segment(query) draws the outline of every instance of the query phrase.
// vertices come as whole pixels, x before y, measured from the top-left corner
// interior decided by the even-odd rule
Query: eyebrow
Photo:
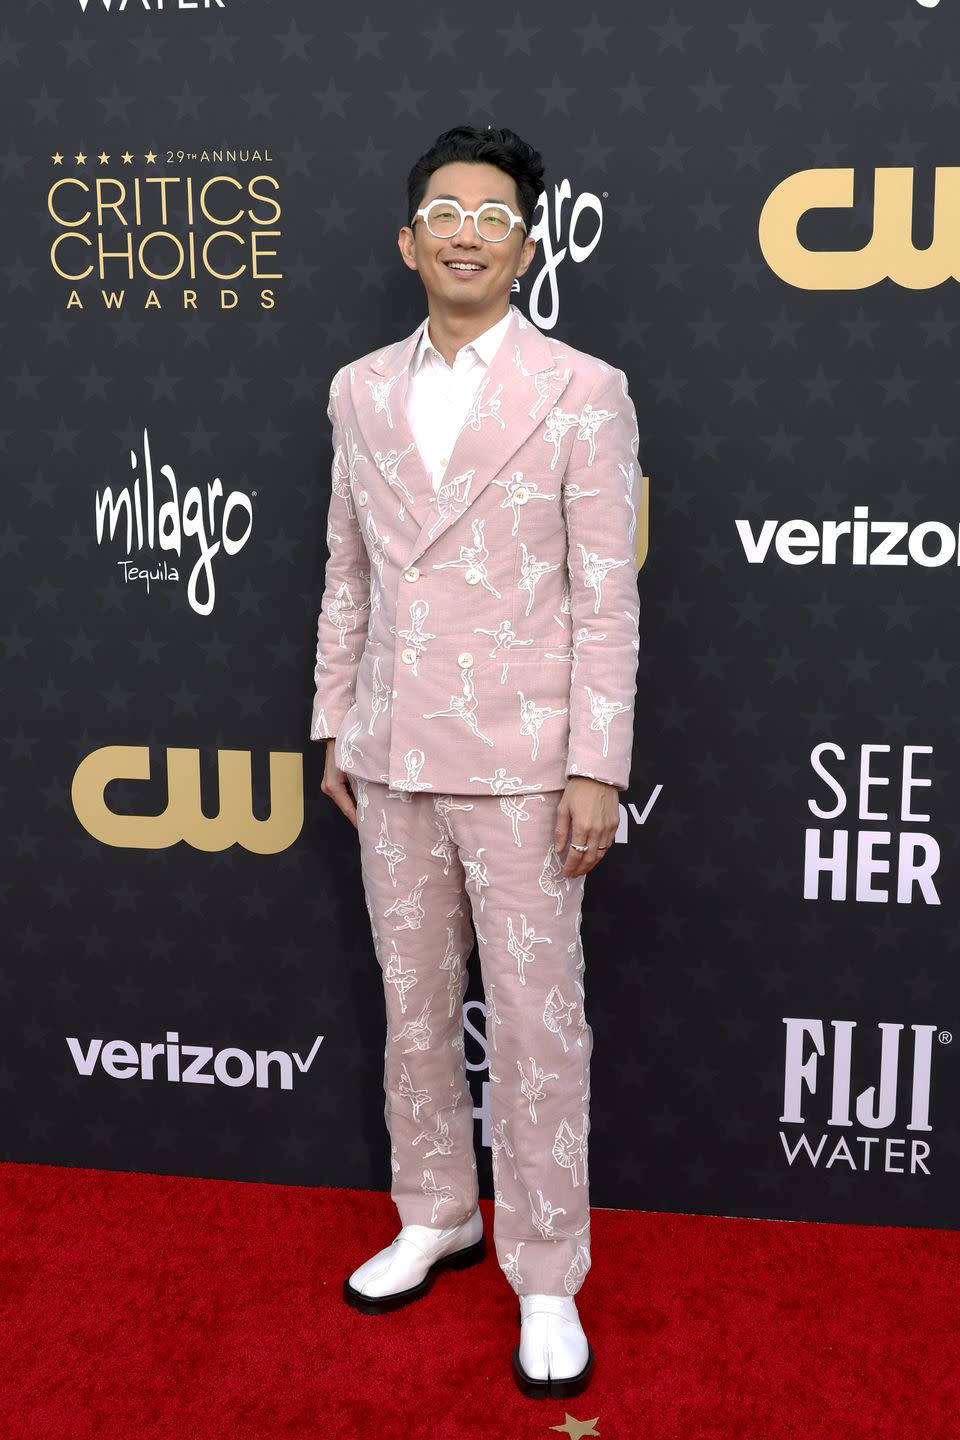
[[[499,203],[509,206],[510,202],[505,201],[502,197],[484,197],[480,203]],[[432,197],[432,199],[440,199],[455,200],[459,203],[463,203],[458,196],[450,194],[443,194]]]

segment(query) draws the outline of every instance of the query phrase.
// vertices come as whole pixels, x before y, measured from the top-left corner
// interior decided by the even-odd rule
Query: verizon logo
[[[960,526],[937,521],[925,521],[914,525],[902,520],[871,520],[868,506],[855,506],[852,520],[824,520],[818,524],[805,519],[764,519],[757,530],[749,519],[736,519],[735,524],[746,559],[751,564],[763,564],[773,555],[783,563],[794,566],[809,564],[867,566],[904,566],[911,564],[931,568],[960,563]]]
[[[167,1032],[165,1042],[142,1041],[138,1045],[121,1039],[92,1039],[84,1046],[77,1037],[66,1037],[68,1047],[78,1073],[89,1079],[99,1068],[113,1079],[124,1080],[135,1078],[173,1083],[224,1085],[237,1089],[252,1084],[257,1088],[271,1088],[272,1079],[278,1079],[280,1089],[292,1090],[295,1073],[306,1074],[309,1070],[325,1037],[318,1035],[305,1059],[297,1052],[257,1050],[253,1053],[237,1047],[226,1047],[217,1051],[212,1046],[181,1043],[177,1032]]]

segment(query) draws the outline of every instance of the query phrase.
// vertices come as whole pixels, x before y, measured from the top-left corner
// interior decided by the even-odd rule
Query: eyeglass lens
[[[427,208],[426,222],[430,232],[439,238],[448,238],[457,233],[461,225],[461,212],[446,202],[434,202]],[[511,221],[505,209],[490,205],[481,209],[475,219],[477,234],[484,239],[494,241],[504,239],[511,229]]]

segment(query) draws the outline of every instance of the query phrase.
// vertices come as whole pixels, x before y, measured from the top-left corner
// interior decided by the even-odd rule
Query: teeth
[[[480,266],[455,262],[447,262],[449,268],[472,270],[478,270],[482,268]]]

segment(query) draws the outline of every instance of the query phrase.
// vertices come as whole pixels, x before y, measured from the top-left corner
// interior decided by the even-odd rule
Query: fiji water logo
[[[190,10],[225,9],[225,0],[131,0],[131,7],[139,11]],[[81,11],[85,13],[89,7],[94,10],[102,8],[106,12],[121,12],[127,9],[128,0],[78,0]]]
[[[789,1167],[873,1171],[901,1175],[930,1174],[931,1144],[918,1136],[931,1134],[931,1084],[935,1054],[952,1043],[952,1033],[933,1024],[878,1023],[876,1032],[858,1031],[857,1021],[812,1018],[786,1017],[783,1102],[780,1139]]]

